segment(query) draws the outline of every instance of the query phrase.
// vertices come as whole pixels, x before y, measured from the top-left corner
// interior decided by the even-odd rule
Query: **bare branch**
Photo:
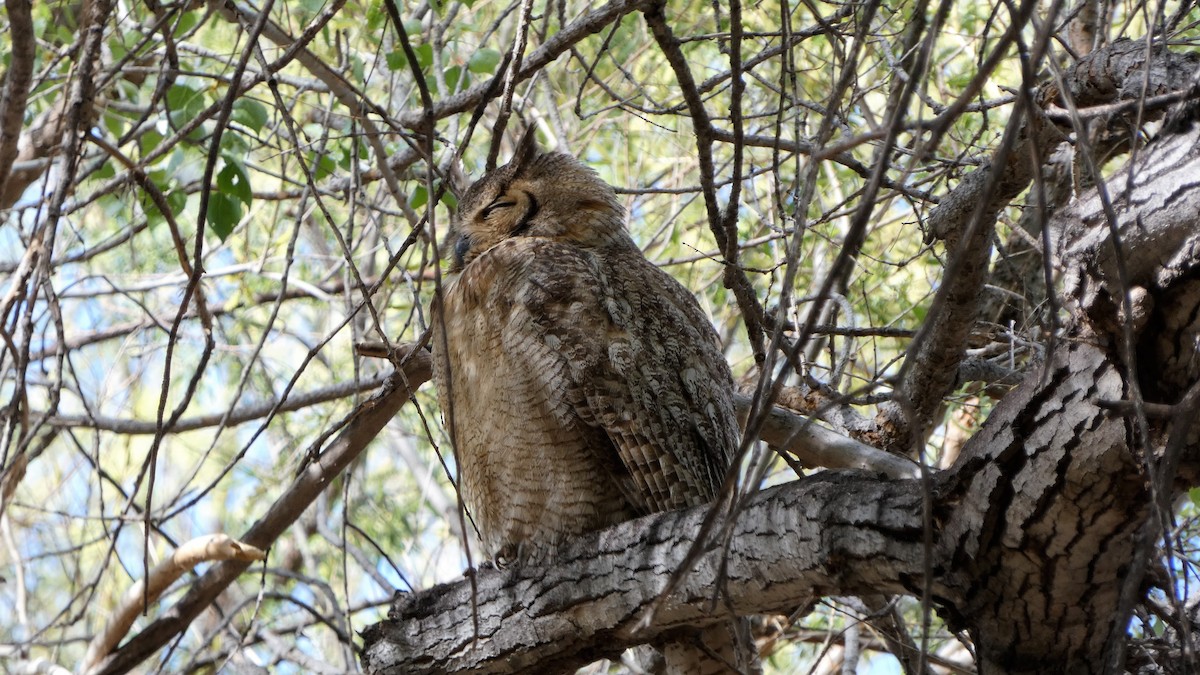
[[[302,409],[321,403],[342,399],[378,388],[392,376],[386,374],[378,374],[360,380],[343,382],[303,393],[290,395],[281,403],[276,400],[263,401],[226,411],[179,419],[172,427],[168,433],[176,434],[224,424],[234,426],[250,421],[263,418],[272,413],[288,412]],[[79,415],[52,415],[47,420],[49,426],[63,428],[91,428],[120,434],[141,435],[152,435],[156,433],[157,423],[149,420],[127,419]]]

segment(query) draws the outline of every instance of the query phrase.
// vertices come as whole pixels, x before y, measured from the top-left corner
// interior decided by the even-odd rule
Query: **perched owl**
[[[456,277],[447,282],[432,322],[435,378],[445,422],[453,443],[463,497],[488,555],[513,558],[554,547],[567,538],[646,514],[707,503],[716,497],[739,441],[731,375],[712,325],[687,289],[646,260],[623,227],[623,212],[611,187],[570,155],[539,152],[531,131],[524,136],[512,161],[473,184],[461,200],[451,230]]]

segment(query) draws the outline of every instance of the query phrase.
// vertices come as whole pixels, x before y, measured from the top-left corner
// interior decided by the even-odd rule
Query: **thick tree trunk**
[[[1064,342],[1039,374],[1005,398],[968,444],[959,463],[937,495],[937,521],[942,522],[937,559],[944,570],[940,579],[961,594],[961,601],[942,607],[957,628],[968,628],[975,641],[982,672],[1097,672],[1115,619],[1119,593],[1133,555],[1137,531],[1148,519],[1147,483],[1130,449],[1131,425],[1098,406],[1100,400],[1123,400],[1125,389],[1120,370],[1105,351],[1086,340]]]

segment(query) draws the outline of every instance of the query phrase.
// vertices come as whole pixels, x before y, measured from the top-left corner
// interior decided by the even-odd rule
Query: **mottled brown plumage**
[[[650,513],[708,503],[716,497],[740,436],[733,406],[733,382],[716,334],[693,295],[644,258],[623,227],[623,212],[611,188],[575,159],[562,153],[541,153],[528,133],[512,161],[476,182],[462,199],[451,231],[457,276],[446,283],[434,325],[435,378],[446,424],[454,444],[463,497],[489,556],[548,551],[566,538]]]

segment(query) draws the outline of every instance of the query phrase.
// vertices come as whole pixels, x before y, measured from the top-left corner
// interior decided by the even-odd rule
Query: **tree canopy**
[[[6,0],[0,123],[0,637],[0,659],[11,672],[517,672],[617,669],[622,649],[729,612],[753,616],[767,672],[869,668],[874,672],[1196,672],[1198,555],[1200,226],[1200,10],[1191,2],[754,2],[529,0],[71,3]],[[729,510],[675,512],[581,539],[541,567],[484,566],[454,486],[454,463],[421,344],[443,273],[444,239],[460,182],[504,161],[523,129],[535,128],[541,146],[575,154],[617,189],[633,238],[649,258],[693,290],[718,330],[741,390],[747,436]]]

